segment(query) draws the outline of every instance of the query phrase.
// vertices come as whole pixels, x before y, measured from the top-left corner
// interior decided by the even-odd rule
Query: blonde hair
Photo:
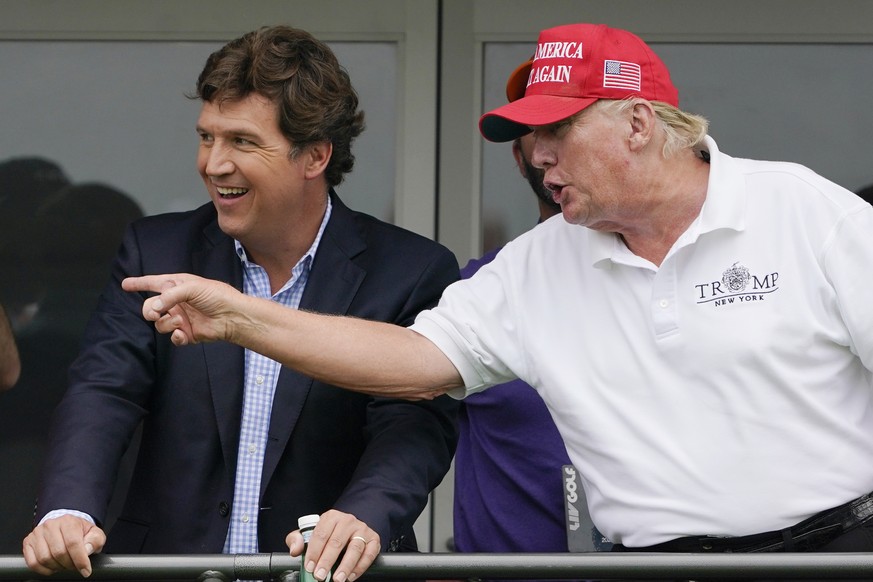
[[[700,144],[708,132],[709,121],[702,116],[683,111],[669,104],[658,101],[649,101],[665,134],[666,139],[663,149],[663,154],[665,158],[669,157],[682,150],[694,148]],[[614,114],[627,113],[640,99],[631,97],[623,100],[600,100],[593,105]]]

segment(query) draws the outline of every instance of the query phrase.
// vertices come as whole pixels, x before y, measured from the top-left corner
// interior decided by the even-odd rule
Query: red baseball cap
[[[678,107],[678,92],[670,78],[668,69],[656,54],[637,36],[627,31],[594,24],[573,24],[547,29],[540,33],[523,96],[513,101],[512,96],[518,96],[518,75],[528,63],[523,64],[513,72],[507,85],[507,96],[511,102],[483,115],[479,123],[480,132],[488,141],[501,142],[510,141],[529,132],[529,126],[549,125],[570,117],[600,99],[622,99],[636,95],[651,101],[660,101]],[[514,94],[510,96],[510,86],[515,77]]]
[[[518,66],[510,75],[507,81],[506,88],[506,95],[508,102],[512,102],[524,97],[526,88],[533,62],[532,58]]]

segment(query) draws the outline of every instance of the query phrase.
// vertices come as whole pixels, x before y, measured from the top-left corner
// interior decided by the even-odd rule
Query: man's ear
[[[330,160],[332,153],[332,143],[326,141],[308,145],[303,155],[305,156],[304,160],[305,164],[304,168],[305,176],[309,180],[323,175]]]
[[[630,112],[630,124],[629,143],[632,151],[637,151],[643,148],[652,140],[657,123],[657,117],[651,103],[642,99],[638,99],[634,104]]]
[[[515,160],[518,168],[523,178],[527,179],[526,168],[524,162],[523,154],[521,148],[521,144],[519,139],[515,139],[512,143],[512,153]]]

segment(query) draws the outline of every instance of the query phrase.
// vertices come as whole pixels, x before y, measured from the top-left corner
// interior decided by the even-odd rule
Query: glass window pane
[[[187,98],[208,55],[223,43],[201,42],[57,41],[2,41],[0,68],[6,75],[0,91],[5,130],[0,133],[0,159],[37,155],[56,161],[75,182],[102,181],[131,194],[149,214],[195,208],[208,199],[195,167],[197,139],[194,129],[200,103]],[[392,42],[343,42],[330,44],[352,78],[366,115],[367,129],[352,147],[357,159],[353,172],[337,190],[348,205],[387,220],[392,220],[395,183],[397,48]]]

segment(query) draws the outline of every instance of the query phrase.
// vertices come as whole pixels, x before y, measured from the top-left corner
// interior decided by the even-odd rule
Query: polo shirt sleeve
[[[870,330],[873,329],[873,305],[870,301],[870,282],[873,275],[873,206],[864,204],[849,211],[838,223],[824,249],[823,257],[825,273],[835,290],[841,314],[850,335],[850,349],[857,355],[868,370],[873,370],[873,335]]]
[[[518,338],[513,288],[507,262],[502,260],[505,250],[491,263],[485,266],[469,279],[458,281],[447,288],[437,306],[419,314],[411,328],[431,341],[447,356],[460,373],[466,387],[448,392],[454,398],[462,398],[491,386],[518,378],[523,360],[523,349]]]

